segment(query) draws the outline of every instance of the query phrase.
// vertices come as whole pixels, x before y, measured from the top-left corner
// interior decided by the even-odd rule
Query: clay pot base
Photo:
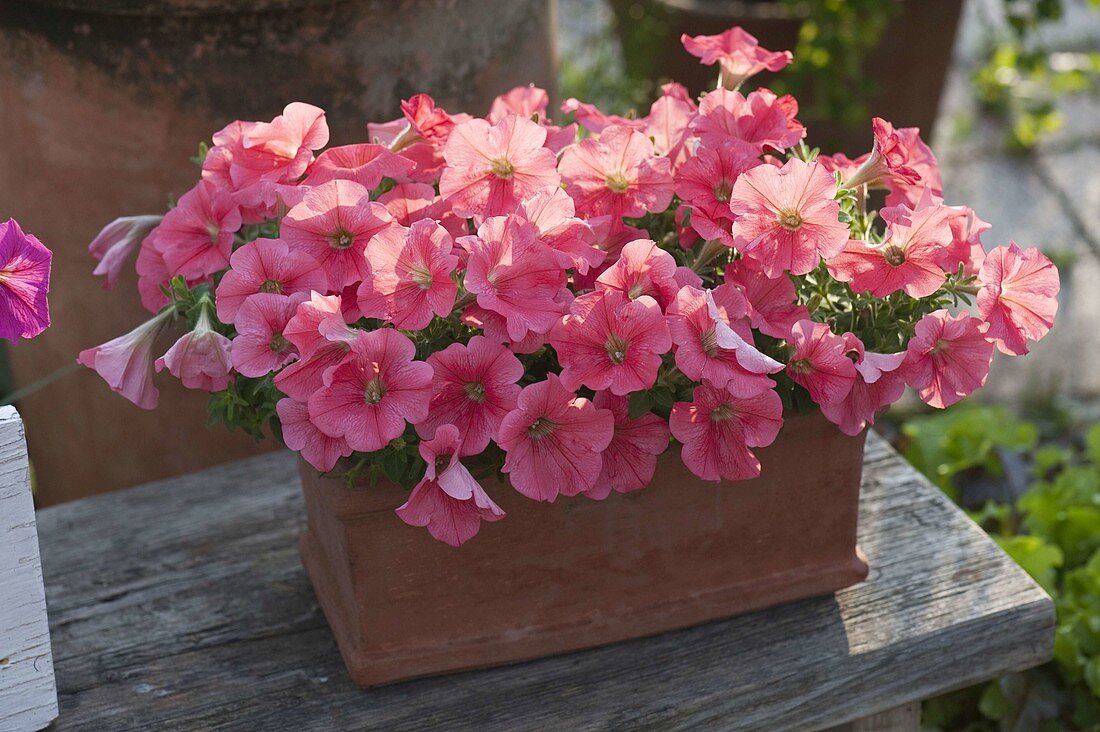
[[[479,535],[456,549],[431,539],[425,530],[404,525],[392,512],[408,495],[397,485],[348,488],[341,481],[323,478],[304,463],[301,469],[309,521],[300,543],[303,561],[353,680],[361,686],[373,686],[454,671],[507,664],[665,632],[834,591],[865,579],[868,568],[855,543],[864,436],[846,437],[819,415],[789,418],[775,444],[760,451],[762,477],[739,483],[710,483],[690,475],[673,449],[660,458],[653,482],[643,490],[595,501],[578,496],[547,504],[530,501],[505,485],[485,485],[508,515],[503,521],[483,525]]]

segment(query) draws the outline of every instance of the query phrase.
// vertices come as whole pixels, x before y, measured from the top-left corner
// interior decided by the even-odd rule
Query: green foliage
[[[906,455],[914,465],[956,499],[968,479],[1005,479],[1005,454],[1029,457],[1032,482],[1016,502],[989,502],[969,513],[1005,551],[1055,598],[1057,613],[1054,661],[1044,667],[1006,676],[992,682],[939,697],[924,704],[925,727],[948,730],[1100,730],[1100,424],[1092,427],[1078,446],[1050,444],[1038,447],[1039,431],[1035,425],[1016,418],[999,407],[963,407],[909,421],[903,428]]]
[[[1064,118],[1057,107],[1058,100],[1065,95],[1094,90],[1100,76],[1100,52],[1092,51],[1076,53],[1054,51],[1035,44],[1036,32],[1046,25],[1062,19],[1064,13],[1063,0],[1039,0],[1035,2],[1011,2],[1005,1],[1004,8],[1009,30],[1008,36],[991,45],[982,64],[971,76],[977,98],[985,109],[1003,118],[1009,124],[1008,143],[1010,147],[1022,150],[1033,148],[1044,136],[1060,129]],[[1100,7],[1100,3],[1090,2],[1095,7]]]

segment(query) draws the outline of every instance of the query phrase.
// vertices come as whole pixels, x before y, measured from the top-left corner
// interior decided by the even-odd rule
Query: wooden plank
[[[914,701],[893,709],[888,710],[842,725],[830,728],[828,732],[920,732],[921,705],[919,701]]]
[[[872,566],[870,580],[840,593],[657,637],[520,665],[360,691],[349,682],[296,554],[295,539],[303,518],[293,456],[280,453],[39,512],[62,710],[56,729],[422,729],[535,730],[548,729],[823,729],[1048,660],[1055,616],[1050,599],[971,522],[877,436],[868,441],[861,515],[861,544]]]
[[[0,730],[7,732],[28,732],[42,729],[57,717],[58,707],[34,508],[29,477],[29,467],[22,422],[14,407],[0,407]]]

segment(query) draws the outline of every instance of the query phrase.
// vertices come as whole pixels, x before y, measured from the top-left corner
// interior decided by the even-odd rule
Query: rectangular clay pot
[[[757,451],[763,465],[760,479],[735,483],[702,481],[689,472],[672,448],[660,458],[653,482],[645,489],[596,501],[577,496],[548,504],[531,501],[504,484],[486,484],[487,491],[508,515],[500,522],[483,525],[478,535],[458,549],[432,539],[426,530],[405,525],[393,513],[408,493],[395,484],[348,488],[341,480],[323,478],[303,462],[301,471],[309,523],[300,541],[303,561],[353,680],[366,687],[459,670],[505,664],[664,632],[840,589],[865,579],[868,569],[855,544],[864,437],[847,437],[817,414],[788,419],[774,445]]]

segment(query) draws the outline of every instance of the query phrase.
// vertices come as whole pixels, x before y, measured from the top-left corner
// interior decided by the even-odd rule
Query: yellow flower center
[[[279,353],[287,349],[289,345],[289,341],[281,334],[274,334],[271,339],[269,345],[270,350],[275,353]]]
[[[605,344],[605,349],[612,362],[616,364],[622,364],[626,359],[629,344],[626,340],[615,334],[612,334]]]
[[[716,200],[720,202],[728,202],[732,193],[732,185],[728,180],[723,180],[716,184],[713,190]]]
[[[897,267],[905,263],[906,259],[905,249],[896,245],[892,244],[884,248],[883,253],[885,260],[889,265]]]
[[[263,293],[282,294],[282,284],[278,281],[269,279],[264,281],[259,288],[259,292]]]
[[[375,405],[382,401],[386,393],[386,388],[380,377],[375,377],[367,384],[364,390],[364,399],[367,404]]]
[[[348,249],[354,242],[354,238],[351,233],[343,229],[339,229],[330,236],[330,243],[333,248],[338,249]]]
[[[465,383],[464,387],[464,391],[467,397],[472,401],[479,404],[484,402],[486,398],[486,393],[484,385],[482,383],[475,381]]]
[[[552,434],[555,428],[555,423],[544,417],[540,417],[528,427],[528,434],[531,439],[540,440]]]
[[[630,187],[630,182],[623,173],[617,172],[607,176],[605,180],[608,188],[612,191],[618,194],[625,193]]]
[[[789,210],[785,211],[780,211],[778,217],[778,221],[781,226],[786,229],[792,231],[798,230],[801,226],[803,222],[800,212],[796,210]]]
[[[504,179],[508,179],[512,178],[514,171],[513,165],[508,159],[502,157],[490,161],[489,165],[489,169],[497,178]]]

